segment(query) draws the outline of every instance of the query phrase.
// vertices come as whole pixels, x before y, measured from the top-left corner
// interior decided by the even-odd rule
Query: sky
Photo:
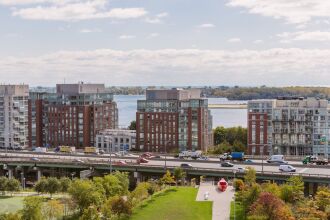
[[[218,86],[222,85],[233,86],[291,86],[295,85],[324,86],[330,85],[330,1],[326,0],[168,0],[0,0],[0,83],[24,83],[33,86],[53,86],[57,83],[75,83],[79,81],[95,83],[104,83],[110,86],[146,86],[150,85],[165,86],[175,85],[180,86]]]

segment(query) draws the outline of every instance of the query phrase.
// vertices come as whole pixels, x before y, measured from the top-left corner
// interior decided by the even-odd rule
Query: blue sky
[[[27,83],[32,86],[41,85],[53,85],[64,80],[71,82],[83,81],[90,82],[103,82],[108,85],[238,85],[244,86],[267,85],[271,86],[300,85],[327,85],[330,74],[330,1],[320,0],[209,0],[205,1],[187,0],[0,0],[0,71],[1,83]]]

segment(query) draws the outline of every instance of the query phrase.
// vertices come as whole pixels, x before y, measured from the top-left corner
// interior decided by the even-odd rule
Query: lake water
[[[228,127],[239,126],[246,127],[247,123],[247,109],[210,109],[213,117],[213,127],[221,126]],[[113,99],[117,102],[119,113],[119,127],[128,127],[131,121],[135,120],[136,115],[137,103],[137,99],[143,99],[146,97],[142,95],[115,95]],[[233,103],[246,103],[246,101],[229,101],[224,98],[208,98],[210,104],[224,103],[228,104]]]

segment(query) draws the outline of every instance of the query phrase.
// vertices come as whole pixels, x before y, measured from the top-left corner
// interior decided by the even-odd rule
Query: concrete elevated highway
[[[306,195],[316,191],[317,186],[321,184],[330,185],[330,166],[308,166],[300,164],[293,165],[297,168],[297,173],[287,173],[279,172],[278,165],[257,163],[235,163],[235,166],[230,168],[221,167],[219,161],[204,161],[180,160],[172,158],[166,160],[166,167],[164,158],[154,159],[150,159],[149,163],[145,164],[139,164],[135,163],[137,156],[131,156],[122,158],[116,157],[112,157],[112,166],[113,170],[125,171],[130,173],[130,177],[133,179],[137,177],[138,180],[143,181],[152,178],[157,178],[163,175],[167,169],[171,170],[179,166],[183,163],[190,163],[193,168],[185,169],[188,180],[194,178],[198,180],[200,176],[205,176],[217,180],[224,177],[232,180],[234,170],[237,171],[237,167],[246,167],[250,166],[255,168],[257,172],[257,180],[262,181],[269,180],[279,182],[283,182],[291,176],[296,175],[302,176],[305,183]],[[18,178],[25,179],[30,182],[31,185],[42,176],[61,176],[78,177],[86,171],[96,176],[104,175],[105,173],[109,173],[110,168],[109,157],[105,156],[87,155],[49,154],[44,154],[29,152],[22,153],[16,152],[8,153],[0,152],[0,173]],[[243,177],[244,173],[236,172],[237,177]],[[38,158],[36,161],[30,158]],[[119,163],[119,161],[125,161],[125,163]]]

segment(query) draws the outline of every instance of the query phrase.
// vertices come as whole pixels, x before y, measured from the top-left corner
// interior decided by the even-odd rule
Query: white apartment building
[[[111,148],[111,152],[126,151],[128,151],[136,146],[136,131],[134,130],[126,130],[110,129],[106,129],[101,131],[96,135],[96,147],[100,150],[104,151],[105,153],[109,153]]]
[[[28,105],[29,89],[28,85],[0,85],[0,148],[16,149],[20,148],[24,148],[28,146]]]
[[[330,151],[330,106],[327,100],[315,98],[279,98],[275,100],[253,100],[248,102],[248,145],[249,153],[254,154],[274,154],[297,155],[323,155],[328,158]],[[266,151],[260,148],[266,147]]]

